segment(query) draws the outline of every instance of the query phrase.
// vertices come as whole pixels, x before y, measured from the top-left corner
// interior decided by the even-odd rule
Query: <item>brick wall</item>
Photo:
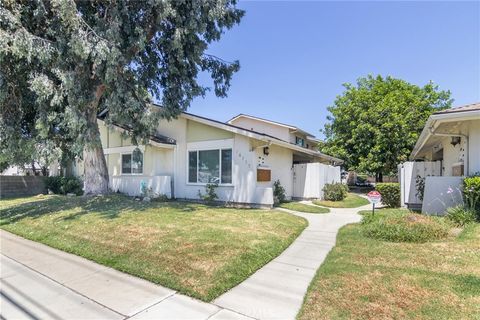
[[[47,192],[44,182],[45,177],[41,176],[0,176],[0,198],[7,197],[24,196],[35,195]]]

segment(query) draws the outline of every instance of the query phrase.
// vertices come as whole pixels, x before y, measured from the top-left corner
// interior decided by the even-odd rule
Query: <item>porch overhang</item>
[[[478,109],[459,110],[455,111],[457,109],[451,109],[433,114],[428,119],[410,155],[410,160],[424,159],[426,153],[439,144],[442,139],[447,136],[455,137],[456,136],[468,138],[468,133],[462,125],[466,121],[480,119],[480,104],[478,104]]]

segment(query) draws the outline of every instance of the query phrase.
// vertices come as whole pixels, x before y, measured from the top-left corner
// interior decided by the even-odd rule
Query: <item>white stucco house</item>
[[[461,184],[464,177],[480,172],[480,102],[436,112],[430,116],[410,156],[410,161],[399,166],[399,176],[401,182],[402,202],[404,206],[421,208],[423,213],[438,214],[444,214],[447,208],[462,202]],[[417,189],[422,180],[424,181],[424,193],[422,202]]]
[[[219,186],[217,192],[220,201],[249,205],[268,206],[273,205],[273,182],[278,179],[285,189],[287,198],[321,198],[323,185],[327,183],[340,181],[340,165],[342,160],[319,152],[316,147],[319,141],[311,134],[293,126],[242,114],[237,116],[226,122],[222,122],[183,112],[178,118],[170,121],[162,120],[158,125],[156,134],[152,136],[148,145],[134,146],[129,139],[123,139],[120,133],[123,129],[116,126],[108,128],[99,116],[98,122],[107,163],[111,190],[134,195],[139,194],[142,181],[157,194],[164,194],[171,198],[190,199],[199,199],[198,191],[205,193],[205,185],[209,182],[217,182]],[[84,175],[82,162],[77,162],[73,170],[74,174],[78,176]]]

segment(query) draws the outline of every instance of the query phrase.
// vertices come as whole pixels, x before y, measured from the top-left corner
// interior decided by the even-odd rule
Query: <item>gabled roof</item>
[[[149,140],[159,144],[176,145],[176,140],[172,138],[156,133],[154,134],[149,136]],[[106,116],[108,112],[106,109],[104,110],[98,114],[97,119],[104,121]],[[128,131],[132,129],[122,125],[116,124],[115,123],[112,125],[122,130]]]
[[[197,115],[185,112],[183,112],[179,115],[184,118],[215,127],[252,138],[285,147],[289,149],[316,157],[322,158],[326,160],[340,164],[345,162],[341,159],[324,154],[318,151],[307,149],[296,145],[274,136],[252,130],[247,129],[227,123]],[[157,134],[150,136],[150,140],[158,143],[174,145],[177,142],[172,138],[171,138]],[[99,113],[98,119],[104,120],[109,110],[104,110]],[[115,124],[115,126],[128,131],[129,129]],[[156,107],[162,108],[162,106],[155,104],[151,104]]]
[[[231,124],[232,123],[236,120],[240,118],[246,118],[255,120],[287,128],[294,131],[300,132],[308,136],[309,140],[315,141],[315,136],[295,126],[278,122],[246,114],[238,114],[238,115],[234,117],[227,121],[227,123]]]
[[[252,138],[274,144],[302,153],[315,157],[317,157],[340,164],[344,162],[343,160],[338,158],[327,155],[318,151],[307,149],[303,147],[296,145],[274,136],[252,130],[247,129],[230,124],[200,116],[192,114],[186,112],[182,112],[181,116],[188,119],[219,128],[221,129]]]

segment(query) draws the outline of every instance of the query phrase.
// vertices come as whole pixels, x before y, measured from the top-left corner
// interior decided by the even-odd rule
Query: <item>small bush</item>
[[[334,183],[332,184],[325,184],[324,188],[323,189],[324,195],[324,199],[328,201],[340,201],[344,200],[348,193],[348,186],[344,184],[340,183]]]
[[[365,235],[372,238],[393,242],[413,242],[420,243],[444,238],[448,236],[450,228],[441,218],[421,215],[419,214],[407,213],[398,215],[374,216],[371,214],[366,214],[362,221],[362,229]]]
[[[476,218],[476,214],[474,210],[460,205],[458,206],[447,209],[447,213],[446,218],[452,222],[454,224],[458,226],[464,226],[471,223],[475,222]]]
[[[480,176],[474,176],[470,177],[466,177],[463,182],[463,194],[466,206],[470,209],[476,212],[478,218],[480,219]]]
[[[205,187],[206,194],[203,195],[200,191],[200,189],[198,192],[199,198],[203,200],[208,203],[211,203],[218,199],[218,194],[217,196],[216,190],[218,187],[218,183],[207,183]]]
[[[381,202],[387,206],[393,208],[400,207],[400,184],[398,183],[377,183],[376,186],[376,190],[381,194],[382,198]]]
[[[274,201],[275,204],[284,203],[286,200],[285,190],[283,186],[281,185],[280,180],[276,180],[273,185],[273,189]]]
[[[82,182],[79,178],[75,177],[68,177],[55,176],[51,177],[47,177],[45,181],[46,187],[47,189],[56,194],[62,194],[73,193],[77,195],[82,195],[83,193],[82,186]]]

